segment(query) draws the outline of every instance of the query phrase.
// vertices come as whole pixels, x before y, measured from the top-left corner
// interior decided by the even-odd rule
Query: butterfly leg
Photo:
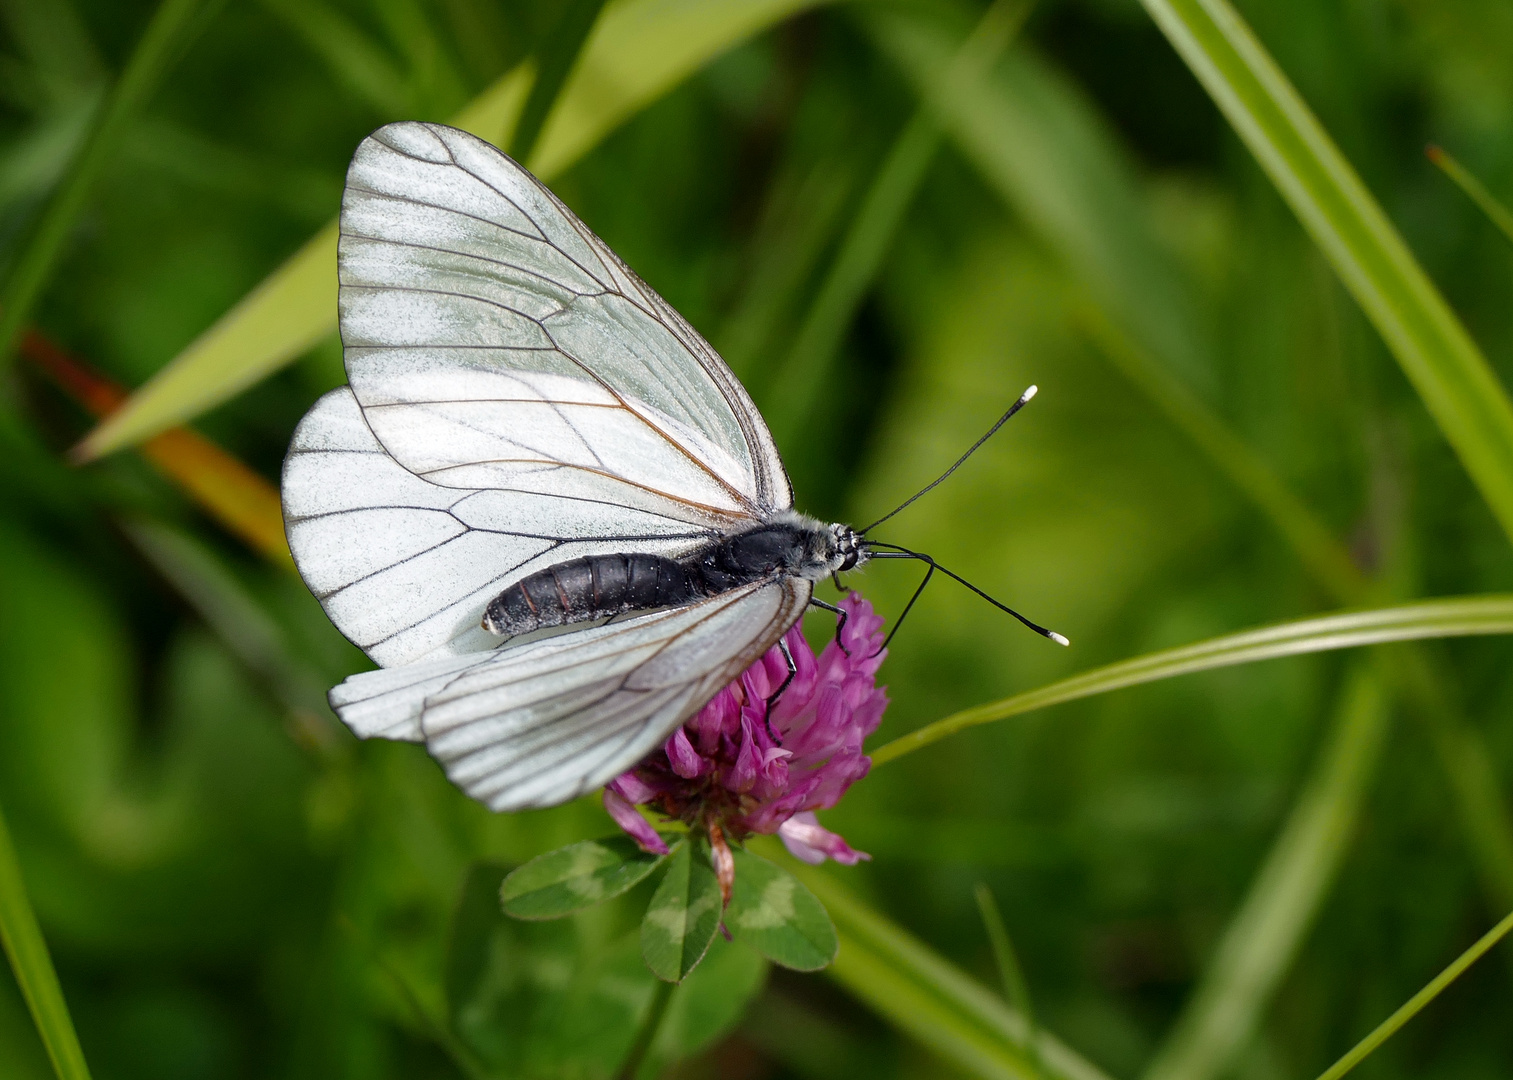
[[[838,620],[835,633],[835,642],[847,656],[851,655],[842,640],[842,633],[847,623],[849,617],[846,611],[839,607],[811,597],[809,601],[810,606],[814,606],[838,615]]]
[[[771,709],[788,687],[796,676],[797,666],[785,638],[780,638],[778,644],[787,664],[787,674],[780,686],[770,695],[765,699],[764,722],[768,735],[775,745],[781,746],[781,740],[774,731],[770,722]]]

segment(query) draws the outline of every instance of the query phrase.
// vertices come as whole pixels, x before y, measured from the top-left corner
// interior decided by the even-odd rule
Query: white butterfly
[[[497,149],[463,131],[432,124],[397,122],[365,139],[350,166],[341,214],[340,321],[349,384],[322,397],[299,424],[284,465],[283,500],[289,543],[300,572],[337,627],[382,667],[333,688],[331,706],[358,736],[422,741],[462,789],[498,811],[545,806],[575,798],[632,766],[780,639],[811,601],[813,582],[868,558],[860,534],[793,513],[791,489],[770,434],[738,380],[708,344],[531,175]],[[531,631],[559,625],[570,629],[550,637]]]

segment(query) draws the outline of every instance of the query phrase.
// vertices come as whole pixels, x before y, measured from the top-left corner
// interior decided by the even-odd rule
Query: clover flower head
[[[819,824],[815,812],[835,805],[851,784],[867,773],[871,759],[862,752],[863,740],[878,727],[888,700],[875,678],[884,657],[882,623],[868,602],[853,591],[839,603],[846,616],[840,635],[816,657],[797,625],[784,636],[797,671],[768,712],[767,702],[789,673],[781,648],[772,648],[669,737],[662,749],[606,786],[603,803],[613,818],[645,851],[665,854],[667,845],[635,807],[641,804],[708,834],[728,900],[729,881],[727,837],[739,841],[752,834],[777,834],[794,856],[814,864],[830,858],[848,866],[868,857]]]

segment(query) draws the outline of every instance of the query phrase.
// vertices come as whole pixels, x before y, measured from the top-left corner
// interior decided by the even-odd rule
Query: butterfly
[[[542,184],[497,148],[463,131],[436,124],[403,121],[383,127],[361,142],[348,171],[340,218],[340,328],[349,383],[321,397],[297,426],[284,464],[281,494],[289,544],[300,574],[337,628],[380,667],[348,678],[329,693],[334,712],[356,735],[422,742],[458,786],[496,811],[558,805],[602,785],[642,759],[781,638],[812,603],[815,583],[884,554],[860,532],[799,514],[775,443],[746,391],[712,347]]]

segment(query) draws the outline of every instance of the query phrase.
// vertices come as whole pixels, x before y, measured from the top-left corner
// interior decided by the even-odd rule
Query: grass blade
[[[778,445],[787,449],[809,427],[814,408],[844,337],[941,142],[938,125],[923,107],[905,125],[865,194],[799,330],[793,346],[777,371],[766,377],[768,403],[764,411]]]
[[[1038,1049],[1038,1030],[1028,984],[992,892],[985,883],[979,881],[974,891],[981,915],[992,946],[1007,1000],[1024,1017],[1025,1041],[1030,1052],[1031,1064],[1037,1078],[1042,1072]]]
[[[556,102],[604,5],[605,0],[568,0],[562,7],[552,28],[538,50],[537,77],[522,110],[508,149],[511,156],[523,161],[530,157],[549,113]]]
[[[537,176],[547,179],[559,175],[614,129],[729,48],[797,13],[817,5],[822,0],[724,0],[720,3],[689,2],[685,0],[621,0],[606,7],[583,48],[583,52],[547,121],[528,165]]]
[[[90,1075],[55,970],[26,892],[19,865],[4,816],[0,810],[0,935],[17,982],[24,996],[59,1080],[88,1080]]]
[[[1319,1076],[1318,1080],[1338,1080],[1349,1072],[1410,1020],[1468,968],[1495,945],[1513,929],[1513,913],[1510,913],[1463,953],[1433,980],[1417,993],[1343,1057]]]
[[[90,129],[56,192],[50,199],[0,291],[0,365],[8,362],[38,297],[45,288],[77,220],[93,192],[96,182],[113,154],[122,131],[152,95],[194,28],[204,0],[162,0],[121,74],[106,95]]]
[[[79,460],[90,460],[136,443],[218,405],[290,363],[336,330],[336,222],[332,222],[133,394],[124,407],[89,434],[74,453]],[[620,0],[599,18],[546,124],[529,163],[533,172],[547,181],[575,162],[614,128],[724,50],[818,0],[732,0],[719,4],[670,3],[665,0]],[[533,81],[533,65],[522,63],[454,117],[452,123],[496,144],[507,144]]]
[[[278,489],[263,477],[211,441],[188,428],[173,428],[153,437],[141,446],[141,453],[219,523],[265,557],[291,570],[294,566],[285,537]],[[33,330],[22,339],[21,353],[66,393],[95,416],[109,416],[126,398],[126,390],[90,369]]]
[[[1496,199],[1481,181],[1462,166],[1459,161],[1439,146],[1431,144],[1426,149],[1426,156],[1450,178],[1486,215],[1509,240],[1513,242],[1513,212]]]
[[[1391,642],[1443,637],[1513,633],[1513,594],[1489,594],[1480,596],[1425,600],[1398,606],[1362,610],[1296,620],[1214,638],[1117,662],[1005,699],[967,709],[927,725],[871,752],[874,767],[968,728],[1058,704],[1184,674],[1293,655]]]
[[[1144,6],[1207,90],[1314,239],[1384,339],[1504,529],[1513,538],[1513,405],[1482,353],[1413,256],[1385,214],[1302,99],[1237,12],[1224,0],[1142,0]]]
[[[765,837],[747,844],[791,871],[821,900],[834,922],[841,944],[836,960],[825,972],[889,1022],[970,1075],[987,1078],[1066,1080],[1108,1080],[1103,1072],[1050,1034],[1039,1030],[1035,1046],[1044,1067],[1037,1073],[1031,1056],[1026,1019],[994,994],[898,926],[865,905],[831,875],[788,857],[777,843]]]
[[[1321,905],[1352,834],[1378,758],[1390,711],[1377,676],[1362,662],[1347,681],[1333,729],[1304,788],[1236,915],[1230,920],[1201,981],[1159,1054],[1146,1070],[1144,1080],[1204,1080],[1221,1074],[1236,1058],[1287,971],[1303,937]]]

